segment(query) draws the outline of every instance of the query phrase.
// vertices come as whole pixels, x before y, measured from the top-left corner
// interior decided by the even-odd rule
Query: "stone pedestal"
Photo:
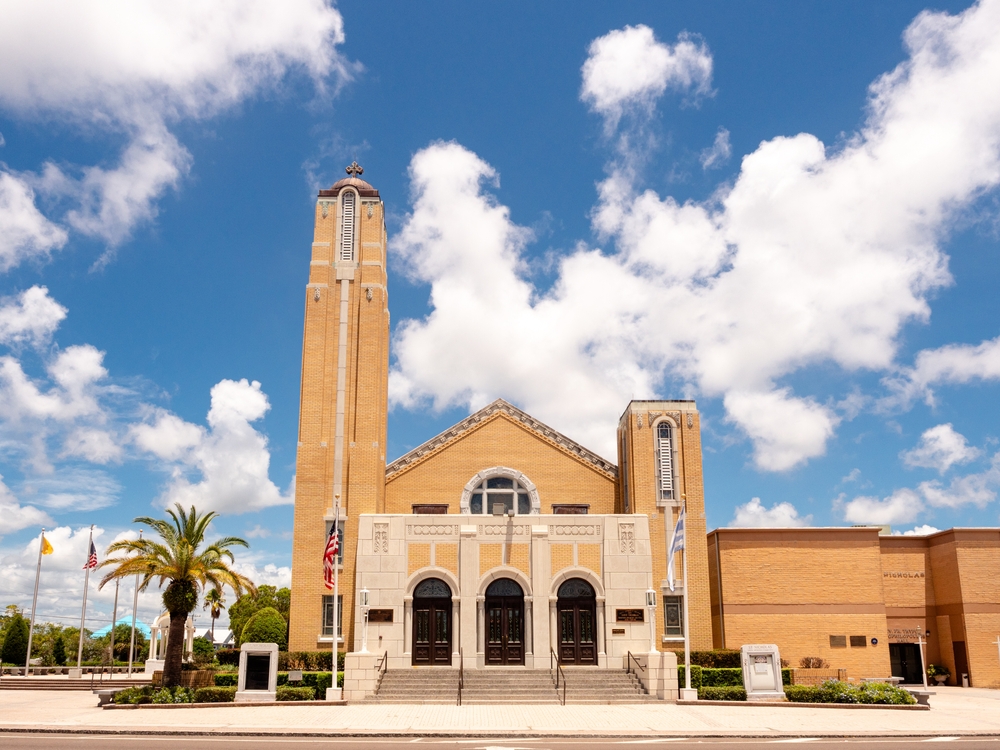
[[[337,696],[331,699],[330,695],[334,688],[327,690],[327,700],[334,700],[361,701],[366,697],[373,694],[377,683],[377,670],[376,663],[380,661],[382,657],[376,654],[355,652],[345,654],[344,686],[342,691],[336,688]],[[338,695],[342,692],[343,696]]]
[[[273,643],[244,643],[241,648],[238,678],[238,688],[234,702],[276,701],[278,654],[278,645]]]
[[[673,652],[652,652],[647,654],[633,654],[632,667],[648,693],[659,700],[672,702],[678,699],[677,657]],[[635,661],[639,662],[639,667],[635,667]]]

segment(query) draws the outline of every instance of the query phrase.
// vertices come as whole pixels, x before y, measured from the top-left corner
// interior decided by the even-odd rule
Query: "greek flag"
[[[673,593],[675,576],[674,565],[675,553],[681,550],[685,549],[685,507],[682,505],[673,533],[668,555],[668,562],[667,575],[669,588]]]

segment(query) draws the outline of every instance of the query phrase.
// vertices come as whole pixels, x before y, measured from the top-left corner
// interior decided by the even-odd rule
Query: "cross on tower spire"
[[[357,177],[362,174],[363,174],[364,170],[355,160],[347,167],[345,171],[352,177]]]

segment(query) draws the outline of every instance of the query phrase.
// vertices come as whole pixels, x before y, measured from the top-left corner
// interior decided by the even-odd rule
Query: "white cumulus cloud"
[[[66,169],[49,162],[35,177],[0,175],[0,231],[9,224],[13,232],[0,232],[0,271],[31,255],[43,255],[66,241],[66,231],[50,224],[37,212],[29,186],[48,195],[62,197],[70,207],[64,217],[73,229],[115,245],[128,238],[133,226],[156,216],[156,200],[190,170],[191,155],[168,129],[176,121],[209,117],[276,86],[296,70],[310,77],[321,96],[349,81],[356,69],[336,49],[344,40],[343,16],[326,0],[290,0],[277,4],[263,0],[222,0],[210,3],[182,0],[169,4],[112,0],[107,2],[67,4],[41,0],[16,0],[6,3],[0,33],[0,108],[18,118],[57,121],[73,128],[102,131],[127,140],[118,163],[110,169],[98,166]]]
[[[642,24],[614,30],[592,42],[588,50],[589,56],[583,66],[581,98],[605,118],[608,129],[612,131],[624,113],[630,109],[650,111],[668,88],[705,94],[711,89],[712,57],[703,41],[687,33],[681,33],[675,45],[664,44],[656,39],[652,29]]]
[[[702,151],[700,155],[700,160],[702,167],[706,170],[719,167],[729,160],[732,150],[729,131],[724,128],[720,128],[711,147]]]
[[[969,445],[965,437],[954,430],[953,426],[949,423],[932,427],[923,433],[917,446],[900,454],[906,466],[933,468],[944,474],[952,465],[966,463],[978,457],[982,451]]]
[[[47,287],[35,285],[14,296],[0,299],[0,343],[10,347],[26,344],[36,347],[45,346],[66,315],[68,310],[50,297]]]
[[[159,499],[164,508],[178,502],[187,507],[194,504],[198,509],[237,514],[294,502],[293,492],[282,493],[269,477],[270,456],[267,438],[250,424],[261,419],[270,407],[258,381],[239,380],[222,380],[212,388],[207,430],[161,411],[156,413],[152,422],[133,427],[131,433],[136,446],[166,461],[172,468],[172,478]],[[191,481],[191,473],[197,475],[198,481]]]
[[[775,503],[769,508],[765,507],[757,496],[748,502],[735,508],[734,516],[729,525],[730,528],[776,528],[805,527],[811,525],[812,515],[799,516],[797,509],[791,503],[785,502]]]
[[[910,489],[903,488],[894,492],[889,496],[881,499],[873,496],[859,496],[845,502],[840,502],[845,520],[855,524],[882,525],[913,522],[924,509],[924,505],[918,493]]]
[[[990,0],[957,15],[921,13],[905,33],[909,58],[872,84],[867,117],[860,131],[833,150],[809,133],[769,140],[744,157],[739,175],[705,203],[677,201],[640,188],[626,150],[610,165],[592,215],[595,234],[612,247],[605,252],[582,246],[562,257],[554,286],[542,291],[527,280],[524,250],[531,237],[489,190],[497,182],[494,168],[458,144],[431,144],[410,162],[413,204],[395,246],[410,276],[431,286],[429,315],[402,323],[397,333],[391,398],[404,406],[429,398],[437,406],[463,404],[471,408],[502,395],[608,456],[614,456],[614,425],[625,401],[670,392],[724,399],[729,418],[753,441],[755,464],[764,470],[786,470],[823,453],[840,420],[856,413],[830,394],[797,394],[781,380],[811,366],[832,365],[846,371],[894,371],[899,332],[907,323],[929,319],[928,295],[952,282],[940,241],[958,210],[1000,183],[1000,98],[981,94],[1000,87],[1000,2]],[[629,102],[655,101],[664,89],[645,76],[617,87],[586,68],[584,92],[596,109],[612,115]],[[639,49],[658,49],[652,32],[622,32],[601,39],[640,38]],[[590,59],[605,59],[599,44]]]

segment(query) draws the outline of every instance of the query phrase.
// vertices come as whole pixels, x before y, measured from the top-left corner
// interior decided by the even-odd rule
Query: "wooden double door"
[[[498,579],[487,588],[485,603],[486,631],[485,655],[487,665],[512,665],[525,664],[524,596],[521,588],[516,582],[509,579]]]
[[[581,579],[571,579],[559,586],[557,606],[559,646],[558,652],[560,664],[596,665],[598,661],[597,626],[596,617],[596,597],[593,588]]]
[[[428,579],[420,583],[414,591],[413,607],[412,646],[412,664],[421,666],[450,665],[452,661],[452,603],[450,587],[438,579]]]

